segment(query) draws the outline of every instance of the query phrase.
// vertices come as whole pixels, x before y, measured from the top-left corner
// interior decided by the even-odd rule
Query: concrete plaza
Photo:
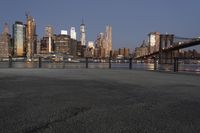
[[[200,75],[166,73],[145,71],[123,70],[92,69],[0,69],[0,132],[3,133],[86,133],[190,133],[200,133]]]

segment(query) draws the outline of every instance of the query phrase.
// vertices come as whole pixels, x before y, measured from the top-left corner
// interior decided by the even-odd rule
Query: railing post
[[[155,56],[154,61],[154,70],[157,70],[157,58]]]
[[[178,72],[178,58],[175,57],[174,60],[174,72]]]
[[[63,56],[63,63],[62,61],[63,68],[64,70],[65,66],[65,58]]]
[[[109,69],[111,69],[111,57],[109,57]]]
[[[179,71],[179,67],[178,58],[176,58],[177,61],[176,64],[177,62],[176,67],[176,71],[178,72]]]
[[[174,72],[176,72],[176,58],[174,58]]]
[[[40,58],[39,56],[39,63],[38,67],[41,68],[42,66],[41,56]]]
[[[9,66],[7,67],[12,68],[12,58],[13,57],[9,56],[9,60],[8,64]]]
[[[129,58],[129,68],[131,71],[132,67],[132,58]]]
[[[86,57],[86,68],[88,68],[88,57]]]
[[[110,51],[109,62],[109,69],[111,69],[111,61],[112,55],[112,51]]]

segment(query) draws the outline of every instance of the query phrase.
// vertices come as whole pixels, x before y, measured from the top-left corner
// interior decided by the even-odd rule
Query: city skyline
[[[198,6],[200,2],[196,0],[190,1],[183,0],[183,1],[176,0],[176,1],[169,0],[164,2],[156,0],[152,1],[134,1],[128,0],[124,2],[116,1],[90,1],[92,0],[81,1],[77,0],[73,1],[69,1],[59,0],[61,1],[47,0],[40,1],[38,0],[32,1],[18,0],[20,1],[3,0],[0,6],[0,29],[2,32],[4,23],[7,22],[9,25],[11,31],[11,26],[17,21],[21,21],[25,23],[25,12],[29,12],[35,19],[37,26],[37,33],[41,39],[44,34],[44,28],[48,25],[52,25],[55,30],[55,33],[58,34],[62,30],[70,30],[70,27],[74,27],[78,30],[80,25],[83,17],[86,27],[86,40],[90,41],[91,40],[95,41],[98,34],[103,30],[106,25],[112,25],[113,29],[113,48],[127,47],[133,49],[141,44],[143,40],[147,40],[148,33],[157,31],[161,33],[169,33],[185,37],[196,37],[200,36],[200,32],[197,27],[198,27],[200,22],[200,18],[198,18]],[[77,33],[78,37],[76,38],[80,39],[80,33]]]

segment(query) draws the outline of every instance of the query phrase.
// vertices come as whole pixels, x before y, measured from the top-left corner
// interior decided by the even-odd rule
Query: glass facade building
[[[26,29],[24,24],[21,22],[15,22],[15,24],[13,26],[13,38],[14,52],[14,56],[17,57],[24,57],[26,55],[25,50],[25,33]]]
[[[31,60],[33,58],[34,54],[38,53],[37,52],[36,49],[37,51],[37,41],[36,28],[36,24],[34,18],[30,17],[32,16],[27,15],[26,30],[26,48],[27,46],[26,50],[26,54],[27,60]]]

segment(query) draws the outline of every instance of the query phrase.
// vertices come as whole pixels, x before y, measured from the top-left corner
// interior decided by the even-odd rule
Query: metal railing
[[[188,66],[193,64],[187,60],[195,60],[197,64],[194,64],[195,70],[200,72],[200,58],[174,58],[172,63],[170,64],[159,64],[158,62],[158,58],[156,58],[152,59],[150,63],[138,62],[132,58],[127,59],[129,60],[123,61],[115,61],[110,58],[107,60],[103,62],[95,62],[90,58],[85,58],[78,62],[72,62],[67,60],[57,61],[47,60],[43,58],[40,57],[36,60],[30,62],[23,60],[20,61],[14,60],[10,57],[8,60],[4,61],[0,61],[0,68],[49,68],[68,69],[81,68],[90,69],[94,68],[109,69],[126,69],[133,70],[131,69],[138,70],[143,70],[162,71],[166,71],[179,72],[181,71],[188,72],[193,70],[189,69],[184,69],[184,66]]]

